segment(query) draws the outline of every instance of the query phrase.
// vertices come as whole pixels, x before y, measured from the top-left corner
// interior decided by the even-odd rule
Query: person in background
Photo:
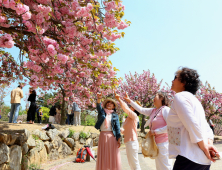
[[[209,119],[209,123],[211,130],[212,128],[213,134],[215,134],[214,130],[214,126],[215,126],[212,121],[213,120]]]
[[[56,106],[54,105],[50,108],[49,115],[49,123],[54,124],[55,122],[56,108]]]
[[[19,111],[20,104],[21,100],[22,97],[23,99],[23,92],[22,90],[23,86],[24,85],[20,84],[19,85],[16,89],[12,90],[11,95],[11,109],[10,114],[9,123],[12,123],[12,119],[13,119],[13,123],[17,123],[17,119]],[[14,115],[14,119],[13,117]]]
[[[31,123],[29,124],[34,124],[36,111],[36,102],[35,104],[36,100],[36,91],[30,88],[29,93],[30,91],[30,94],[28,100],[29,101],[31,102],[30,105],[29,109],[27,113],[27,122]]]
[[[121,128],[121,133],[124,134],[124,143],[126,147],[126,150],[129,166],[130,164],[131,170],[141,170],[139,162],[138,155],[139,145],[137,137],[137,123],[138,125],[137,117],[141,114],[132,107],[128,107],[126,103],[120,99],[120,97],[118,93],[117,95],[114,91],[116,100],[119,101],[120,105],[123,110],[128,116],[124,123],[123,128]],[[139,102],[136,104],[140,104]]]
[[[38,113],[38,123],[42,124],[42,122],[43,112],[41,108],[39,107],[38,111],[37,115]]]
[[[213,133],[208,124],[205,116],[205,112],[202,105],[195,95],[198,90],[200,86],[200,82],[199,75],[196,70],[191,69],[186,67],[183,67],[176,72],[174,79],[172,82],[171,90],[176,91],[167,120],[167,125],[169,145],[169,158],[173,159],[177,158],[174,164],[173,170],[210,170],[211,161],[215,162],[214,157],[220,157],[216,147],[213,146],[213,141],[214,137]]]
[[[69,104],[68,107],[67,121],[67,122],[69,125],[73,125],[74,121],[73,123],[74,113],[72,110],[72,105]]]
[[[119,116],[116,112],[116,108],[117,106],[115,100],[111,99],[108,99],[104,100],[103,105],[104,108],[102,108],[101,103],[102,95],[101,93],[97,93],[97,103],[98,119],[96,123],[95,128],[100,130],[100,132],[98,144],[97,157],[96,166],[96,170],[121,170],[121,159],[120,152],[119,148],[121,144],[120,141],[121,137],[120,130]]]
[[[38,123],[40,123],[39,120],[39,112],[40,108],[37,104],[36,109],[36,111],[37,115]]]
[[[81,125],[81,110],[75,101],[74,103],[73,101],[73,109],[72,109],[74,113],[74,116],[75,126]]]
[[[55,122],[55,123],[60,124],[61,120],[61,108],[59,104],[56,108]]]

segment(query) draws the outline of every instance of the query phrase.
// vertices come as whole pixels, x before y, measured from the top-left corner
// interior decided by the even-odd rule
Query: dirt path
[[[0,131],[3,130],[15,130],[26,129],[30,131],[32,131],[36,129],[42,130],[42,127],[46,125],[47,124],[37,124],[39,123],[31,124],[24,123],[18,124],[11,123],[5,122],[1,122],[0,120]],[[61,131],[67,128],[74,130],[75,132],[79,132],[83,130],[83,131],[88,132],[95,133],[99,133],[99,130],[96,129],[92,126],[80,126],[66,125],[62,125],[64,126],[60,125],[54,124],[56,128],[56,129]]]

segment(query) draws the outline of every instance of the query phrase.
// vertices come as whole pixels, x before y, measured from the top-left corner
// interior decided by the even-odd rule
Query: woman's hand
[[[197,143],[200,148],[205,154],[207,158],[214,162],[217,161],[212,158],[216,156],[215,155],[219,158],[220,156],[218,151],[216,147],[211,144],[207,144],[203,141],[201,141]]]
[[[125,99],[127,103],[130,103],[130,99],[126,91],[125,94],[124,101]]]
[[[102,99],[102,93],[99,93],[98,91],[97,95],[97,99]]]
[[[102,95],[103,94],[98,92],[97,95],[97,103],[101,103]]]
[[[120,101],[120,95],[116,93],[115,89],[114,92],[116,100]]]
[[[119,149],[121,145],[120,141],[120,137],[117,142],[118,142],[118,147]]]

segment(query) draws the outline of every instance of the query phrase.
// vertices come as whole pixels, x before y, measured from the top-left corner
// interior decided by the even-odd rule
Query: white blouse
[[[207,122],[205,116],[205,112],[201,104],[197,98],[193,94],[189,92],[181,92],[176,94],[171,107],[167,120],[167,125],[169,145],[169,158],[175,158],[180,155],[196,163],[204,165],[210,165],[211,161],[206,157],[204,153],[199,147],[197,143],[203,140],[207,143],[209,139],[214,139],[214,135]]]
[[[106,121],[105,119],[100,127],[100,130],[103,131],[112,131],[111,124],[111,122],[112,114],[108,114],[110,115],[106,115],[106,118],[108,122],[108,128],[105,127],[105,121]]]

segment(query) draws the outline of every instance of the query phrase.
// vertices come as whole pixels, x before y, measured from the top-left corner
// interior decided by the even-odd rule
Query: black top
[[[36,100],[36,94],[33,94],[33,93],[29,95],[28,101],[33,102],[37,101]]]

